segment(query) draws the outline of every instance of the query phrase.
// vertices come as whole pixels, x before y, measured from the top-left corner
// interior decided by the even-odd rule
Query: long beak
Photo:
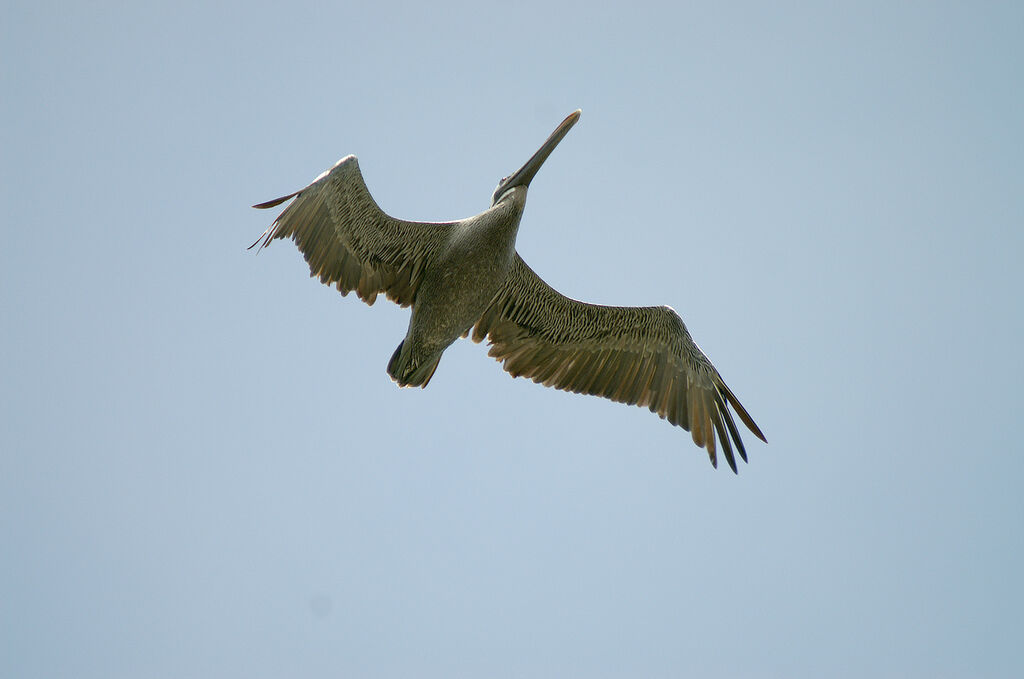
[[[563,120],[538,150],[521,168],[508,178],[503,187],[507,189],[516,186],[528,186],[539,169],[554,149],[580,118],[581,110],[577,109]]]

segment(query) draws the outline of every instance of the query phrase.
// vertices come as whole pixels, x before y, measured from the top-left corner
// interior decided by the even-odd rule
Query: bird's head
[[[525,192],[536,173],[553,150],[578,120],[581,114],[581,110],[577,109],[563,120],[533,156],[517,171],[501,180],[498,184],[492,196],[492,207],[520,191]]]

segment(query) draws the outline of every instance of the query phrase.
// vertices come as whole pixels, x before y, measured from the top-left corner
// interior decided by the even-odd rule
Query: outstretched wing
[[[322,283],[336,286],[343,296],[354,290],[365,303],[372,305],[380,292],[404,307],[412,304],[426,267],[443,249],[455,223],[419,223],[394,219],[383,212],[371,197],[361,175],[356,157],[349,154],[307,187],[293,194],[253,206],[262,209],[274,207],[290,199],[295,198],[253,246],[262,241],[261,249],[277,238],[292,238],[310,266],[311,276],[317,276]]]
[[[729,408],[730,404],[747,427],[764,442],[765,437],[692,338],[677,313],[669,307],[611,307],[584,303],[561,295],[533,272],[517,254],[506,282],[474,327],[473,340],[478,342],[487,337],[491,345],[489,355],[502,362],[505,371],[557,389],[600,396],[622,403],[645,406],[673,424],[690,431],[696,445],[706,448],[713,465],[717,467],[716,431],[730,468],[737,470],[730,436],[744,462],[747,456]]]

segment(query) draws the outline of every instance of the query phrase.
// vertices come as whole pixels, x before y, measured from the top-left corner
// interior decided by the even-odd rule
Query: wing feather
[[[274,207],[295,198],[257,241],[262,249],[275,239],[290,238],[295,242],[309,266],[311,274],[325,284],[335,286],[344,296],[353,291],[367,304],[372,305],[380,293],[404,307],[412,304],[426,268],[444,249],[457,222],[437,223],[410,222],[392,218],[381,210],[371,196],[362,177],[356,157],[350,155],[341,160],[307,187],[296,193],[253,206],[262,209]]]
[[[730,404],[753,435],[765,441],[763,434],[692,338],[679,316],[669,307],[613,307],[588,304],[563,296],[545,283],[516,255],[507,281],[472,329],[473,341],[490,340],[489,354],[498,360],[510,374],[563,390],[601,396],[618,402],[646,407],[671,423],[690,431],[694,444],[706,449],[712,464],[716,466],[719,446],[731,468],[736,471],[735,451],[746,462],[746,452],[729,408]]]

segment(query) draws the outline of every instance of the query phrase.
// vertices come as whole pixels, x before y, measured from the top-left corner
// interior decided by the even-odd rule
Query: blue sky
[[[14,2],[0,29],[3,232],[0,267],[3,343],[0,400],[0,675],[9,676],[139,677],[416,676],[995,677],[1020,675],[1024,559],[1020,404],[1024,221],[1023,9],[1015,3],[644,4],[597,10],[586,3],[309,5]],[[342,156],[355,152],[375,200],[394,217],[443,221],[481,212],[498,180],[521,165],[567,113],[581,107],[584,115],[535,178],[518,239],[519,253],[561,292],[601,304],[672,304],[766,434],[768,446],[747,435],[750,465],[715,471],[685,433],[640,410],[511,379],[471,341],[451,346],[427,390],[397,390],[384,369],[407,324],[407,312],[382,302],[370,308],[314,282],[294,246],[279,242],[257,257],[245,250],[274,216],[247,206],[300,188]]]

